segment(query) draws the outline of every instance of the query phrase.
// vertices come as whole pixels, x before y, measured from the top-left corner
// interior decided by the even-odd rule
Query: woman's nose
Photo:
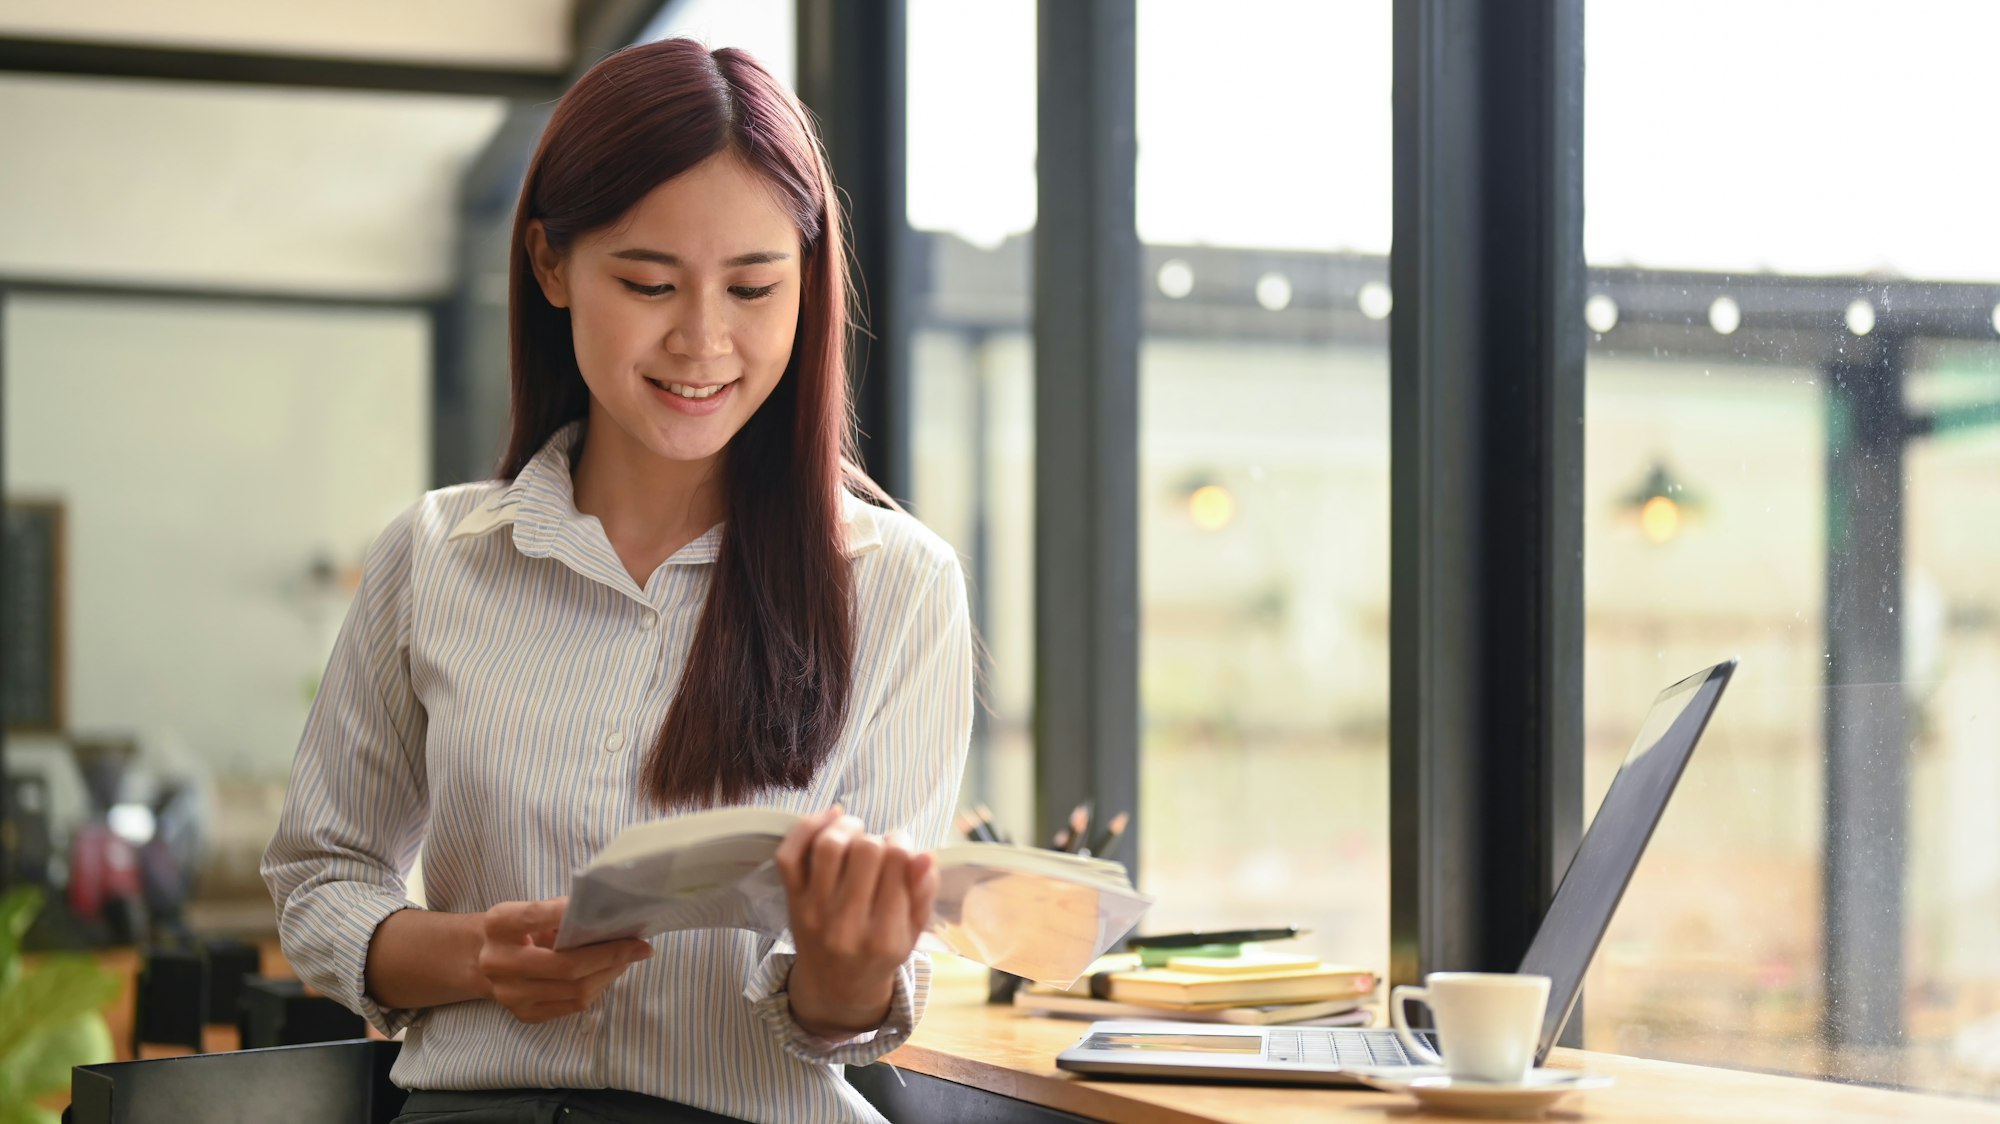
[[[697,296],[683,304],[667,333],[665,344],[670,352],[693,359],[713,359],[728,354],[730,350],[729,335],[718,300]]]

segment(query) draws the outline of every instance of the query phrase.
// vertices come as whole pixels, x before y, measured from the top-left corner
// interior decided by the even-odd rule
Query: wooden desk
[[[941,965],[928,1012],[911,1041],[884,1059],[902,1069],[1094,1120],[1128,1124],[1273,1124],[1467,1119],[1421,1112],[1408,1096],[1366,1090],[1287,1088],[1083,1078],[1054,1068],[1054,1056],[1080,1038],[1087,1022],[1033,1016],[984,1003],[984,980]],[[1849,1121],[2000,1121],[2000,1105],[1653,1061],[1583,1051],[1557,1050],[1549,1064],[1615,1077],[1613,1088],[1576,1094],[1558,1103],[1545,1118],[1554,1121],[1613,1121],[1632,1124],[1717,1120],[1830,1124]]]

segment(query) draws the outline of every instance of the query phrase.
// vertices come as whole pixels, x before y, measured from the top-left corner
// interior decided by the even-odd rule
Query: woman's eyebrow
[[[623,259],[649,262],[672,267],[679,267],[684,263],[678,256],[661,251],[642,248],[629,248],[613,252],[612,257]],[[724,267],[736,267],[774,263],[789,260],[791,255],[785,251],[767,250],[753,252],[732,257],[723,262]]]

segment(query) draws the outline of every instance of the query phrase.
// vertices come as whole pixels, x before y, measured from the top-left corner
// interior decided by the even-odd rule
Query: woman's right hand
[[[540,901],[499,903],[476,916],[480,942],[473,973],[482,994],[507,1008],[521,1022],[534,1024],[580,1012],[591,1006],[606,987],[631,965],[649,958],[654,950],[643,940],[623,938],[558,952],[552,947],[568,901],[565,897]]]

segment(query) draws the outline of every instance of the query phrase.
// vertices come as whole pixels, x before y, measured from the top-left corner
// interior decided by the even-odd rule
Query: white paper
[[[990,845],[944,847],[938,853],[940,886],[925,941],[976,962],[1042,983],[1066,987],[1135,927],[1153,900],[1131,888],[1121,866],[1102,862],[1066,861]],[[783,836],[748,832],[650,852],[613,845],[625,858],[596,863],[575,877],[556,948],[565,949],[607,940],[686,930],[728,928],[751,930],[789,943],[787,899],[773,856]]]

